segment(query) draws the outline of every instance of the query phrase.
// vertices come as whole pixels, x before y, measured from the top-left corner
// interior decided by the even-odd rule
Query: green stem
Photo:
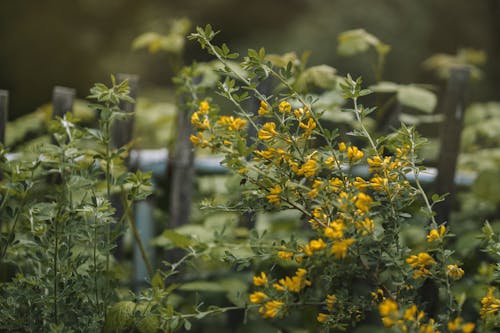
[[[135,225],[135,222],[131,212],[130,205],[123,200],[125,204],[124,203],[126,213],[128,218],[127,219],[128,221],[133,234],[134,239],[139,248],[141,255],[142,259],[143,259],[147,269],[149,277],[151,280],[153,278],[154,272],[153,267],[150,261],[141,239],[138,231]]]
[[[53,260],[54,264],[53,263],[54,279],[53,283],[54,293],[54,320],[56,325],[57,325],[59,321],[58,314],[58,276],[57,272],[58,266],[58,236],[59,238],[58,231],[58,222],[57,217],[54,221],[55,225],[54,236],[55,237],[54,244],[54,256]]]

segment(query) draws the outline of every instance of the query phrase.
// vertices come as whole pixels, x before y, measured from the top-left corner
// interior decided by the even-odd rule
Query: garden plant
[[[364,104],[373,102],[372,91],[363,85],[362,79],[339,75],[327,66],[306,67],[306,57],[267,55],[264,49],[250,50],[242,59],[226,45],[215,44],[216,33],[209,24],[188,36],[216,59],[216,84],[206,83],[207,67],[197,63],[179,70],[174,82],[185,103],[180,109],[189,112],[193,131],[190,139],[196,149],[218,154],[238,182],[228,202],[208,201],[205,208],[233,214],[239,224],[204,232],[211,237],[201,239],[168,229],[155,242],[169,249],[180,248],[183,254],[166,252],[164,260],[150,276],[151,287],[136,293],[118,291],[121,286],[119,267],[113,256],[116,241],[128,225],[135,230],[130,212],[132,203],[150,194],[149,174],[127,172],[124,165],[128,147],[110,148],[110,130],[114,120],[127,115],[119,111],[119,101],[130,101],[126,80],[108,87],[97,83],[91,90],[92,108],[98,113],[99,129],[80,128],[70,114],[53,122],[54,144],[40,146],[34,152],[23,152],[23,158],[9,161],[2,150],[1,218],[2,224],[1,264],[15,272],[10,282],[0,284],[0,329],[5,331],[104,332],[171,332],[179,330],[203,330],[198,324],[221,316],[234,317],[240,322],[230,324],[234,331],[253,332],[265,321],[264,330],[283,332],[491,332],[500,326],[500,301],[495,287],[500,280],[498,264],[492,266],[481,297],[471,301],[455,286],[469,274],[455,254],[452,244],[456,236],[448,222],[437,218],[434,206],[447,199],[445,193],[429,194],[419,177],[425,170],[419,152],[427,142],[414,128],[402,122],[388,133],[373,135],[372,120],[379,110]],[[332,118],[314,91],[319,81],[322,90],[329,90],[343,99],[338,109],[351,121],[338,127],[324,120]],[[266,232],[247,224],[262,213],[291,214],[293,223],[291,230]],[[499,237],[488,222],[482,221],[482,250],[498,262]],[[353,32],[369,38],[366,47],[373,46],[378,56],[376,75],[379,80],[389,47],[361,31]],[[218,286],[211,275],[197,279],[192,278],[204,268],[215,271],[222,269],[233,278],[224,280],[231,290]],[[110,202],[112,194],[119,194],[125,206],[124,216],[115,216]],[[228,292],[222,300],[203,292]],[[410,234],[424,241],[413,241]]]

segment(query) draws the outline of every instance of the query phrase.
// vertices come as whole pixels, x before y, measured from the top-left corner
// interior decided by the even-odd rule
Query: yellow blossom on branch
[[[342,152],[346,151],[347,147],[345,143],[344,142],[340,142],[338,145],[339,151]]]
[[[276,124],[273,122],[268,122],[263,125],[262,129],[259,130],[258,134],[258,138],[261,140],[269,140],[279,135],[279,134],[276,130]]]
[[[306,177],[311,177],[315,175],[317,171],[318,167],[317,162],[312,158],[308,160],[297,170],[297,175],[301,176],[302,175]]]
[[[463,269],[456,265],[448,265],[447,268],[447,273],[450,278],[454,280],[458,280],[462,278],[464,274],[464,273]]]
[[[201,101],[199,105],[199,109],[198,111],[203,114],[207,114],[209,111],[209,105],[208,101],[204,100],[202,101]]]
[[[494,315],[495,314],[499,311],[500,307],[500,299],[496,298],[494,295],[495,288],[489,288],[488,292],[486,296],[482,298],[481,303],[482,305],[480,311],[480,316],[483,318]]]
[[[336,259],[343,259],[346,257],[349,246],[355,242],[355,240],[351,238],[347,239],[341,240],[334,243],[331,248],[331,253],[335,255]]]
[[[279,250],[277,254],[278,258],[288,261],[291,260],[294,254],[293,252],[285,251],[281,250],[280,252]]]
[[[307,270],[303,268],[298,268],[296,272],[295,276],[291,277],[288,276],[279,280],[278,283],[273,284],[274,288],[279,291],[283,291],[287,290],[291,292],[300,292],[304,288],[311,285],[311,281],[306,279]]]
[[[328,294],[325,300],[326,306],[329,312],[332,312],[333,310],[333,306],[336,302],[337,301],[337,297],[336,296],[332,294]]]
[[[427,238],[427,242],[442,241],[443,239],[443,237],[446,231],[446,227],[443,225],[438,228],[440,229],[433,229],[429,231],[429,233],[426,238]]]
[[[406,259],[406,261],[411,267],[415,269],[414,278],[422,278],[430,275],[430,271],[428,268],[436,264],[435,260],[426,252],[422,252],[417,255],[413,255]]]
[[[265,303],[264,306],[259,308],[259,312],[262,316],[264,318],[273,318],[277,316],[283,308],[284,304],[283,302],[277,300],[273,300]]]
[[[453,332],[472,333],[475,327],[475,323],[463,323],[463,319],[462,317],[458,317],[453,320],[447,323],[447,329],[451,332]]]
[[[330,316],[328,314],[322,313],[318,313],[317,317],[316,318],[318,322],[323,323],[327,322]]]
[[[269,297],[263,292],[257,291],[251,294],[250,294],[249,298],[250,302],[256,304],[260,304],[264,302]]]
[[[374,224],[373,220],[369,218],[365,218],[364,220],[355,222],[356,229],[363,235],[372,234],[374,230]]]
[[[290,103],[286,101],[281,101],[279,105],[279,112],[282,113],[286,112],[287,113],[291,112],[291,105]]]
[[[306,124],[302,122],[299,122],[299,126],[305,130],[303,136],[307,138],[307,137],[311,136],[312,132],[316,127],[316,123],[313,118],[309,118]]]
[[[320,239],[310,241],[309,244],[304,247],[304,252],[307,256],[311,256],[315,253],[313,252],[319,251],[326,248],[326,244],[321,237]]]
[[[369,210],[373,201],[373,199],[367,194],[360,192],[357,196],[356,198],[355,205],[362,213],[367,213]]]
[[[265,197],[268,199],[269,203],[273,203],[277,205],[279,205],[281,201],[280,200],[280,194],[281,194],[283,189],[282,189],[281,185],[277,184],[277,185],[270,189],[269,194]]]
[[[344,233],[345,225],[343,221],[341,219],[337,219],[337,220],[331,222],[328,227],[325,228],[324,231],[325,236],[332,239],[339,239],[343,237]]]
[[[363,158],[364,154],[364,153],[355,146],[351,146],[347,148],[347,155],[348,159],[352,162],[356,162]]]
[[[262,116],[268,114],[270,111],[269,105],[264,101],[262,99],[260,102],[260,106],[258,110],[258,114]]]
[[[265,272],[261,272],[260,275],[256,276],[253,277],[253,284],[256,286],[264,286],[268,284],[268,280],[266,275]]]
[[[219,124],[226,126],[228,130],[233,131],[237,131],[243,129],[246,125],[247,121],[243,119],[236,117],[236,118],[232,116],[222,116],[218,121]]]

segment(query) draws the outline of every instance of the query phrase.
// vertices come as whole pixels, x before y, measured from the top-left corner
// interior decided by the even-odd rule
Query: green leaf
[[[400,85],[397,84],[392,82],[385,81],[381,81],[376,84],[369,87],[369,89],[377,93],[394,93],[398,92]]]
[[[165,284],[163,279],[160,273],[158,272],[156,272],[153,277],[151,281],[151,285],[153,288],[162,290],[165,289]]]
[[[178,288],[179,290],[188,291],[195,291],[216,292],[223,292],[227,291],[227,287],[223,285],[223,284],[219,282],[199,281],[195,281],[193,282],[189,282],[184,284]]]
[[[437,98],[435,94],[425,89],[412,85],[407,85],[405,86],[400,86],[397,93],[397,97],[399,102],[403,105],[411,107],[416,109],[422,111],[429,113],[433,112],[436,106],[437,102]]]
[[[190,247],[193,243],[193,240],[189,237],[172,230],[165,230],[161,235],[171,241],[174,245],[174,246],[185,249]]]
[[[365,52],[372,46],[376,48],[377,52],[385,54],[389,51],[389,46],[381,42],[378,38],[362,29],[355,29],[343,32],[338,35],[338,43],[337,51],[340,55],[345,56],[350,56]]]

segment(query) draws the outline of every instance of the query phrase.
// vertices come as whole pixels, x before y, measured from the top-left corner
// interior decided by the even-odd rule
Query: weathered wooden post
[[[6,126],[8,118],[8,101],[9,95],[8,91],[4,90],[0,90],[0,143],[5,144],[5,134]],[[0,220],[0,232],[2,228],[2,220]],[[1,181],[3,176],[1,170],[0,173],[0,179]]]
[[[451,210],[454,204],[455,182],[456,167],[460,146],[460,141],[463,124],[464,115],[466,108],[468,82],[469,84],[470,70],[468,67],[455,67],[450,70],[450,76],[448,80],[446,93],[443,106],[443,111],[444,119],[440,129],[440,151],[438,159],[438,173],[435,186],[436,193],[441,194],[450,193],[452,196],[436,206],[436,213],[440,222],[448,221]]]
[[[6,126],[8,118],[8,106],[9,94],[7,90],[0,90],[0,142],[5,145],[5,134]],[[1,176],[0,174],[0,178],[1,180]]]
[[[170,198],[169,207],[169,227],[174,228],[188,223],[189,219],[192,200],[194,169],[194,150],[190,138],[193,131],[190,121],[190,112],[179,107],[177,119],[177,136],[174,151],[168,162],[168,175],[171,179],[167,179],[170,189],[169,194]]]
[[[57,117],[62,117],[68,112],[72,112],[73,108],[74,100],[76,93],[75,89],[59,86],[55,86],[53,90],[52,100],[53,112],[52,116],[54,120]]]
[[[112,145],[116,148],[121,147],[129,143],[132,139],[133,135],[134,121],[134,117],[129,117],[113,124],[112,129],[111,137]],[[122,82],[128,80],[130,91],[130,97],[135,99],[137,96],[139,80],[139,76],[129,74],[119,73],[116,77],[117,82]],[[132,103],[121,101],[119,107],[124,112],[128,112],[133,113],[135,110],[135,103]]]

